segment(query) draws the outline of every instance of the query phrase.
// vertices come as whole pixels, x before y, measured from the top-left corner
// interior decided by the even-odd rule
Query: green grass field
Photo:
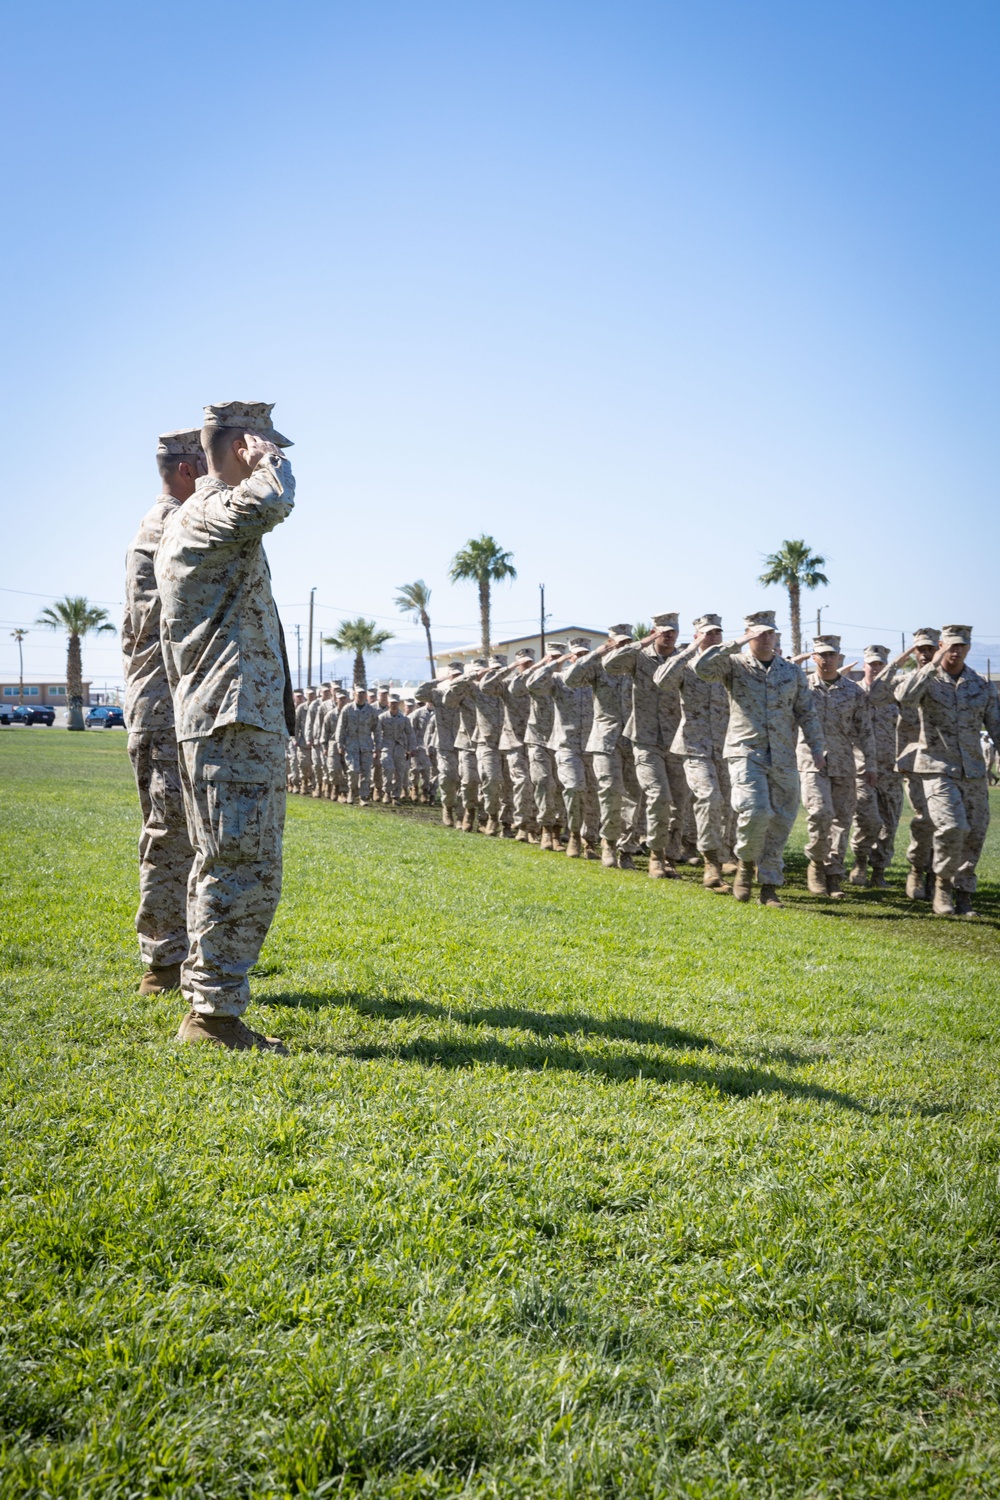
[[[508,843],[453,834],[419,818],[290,799],[283,902],[257,974],[251,1021],[289,1041],[289,1059],[175,1046],[181,1000],[140,1000],[134,935],[136,807],[122,734],[0,731],[2,1058],[1,1494],[5,1497],[263,1496],[1000,1496],[1000,1086],[997,963],[1000,916],[1000,825],[986,856],[980,922],[939,922],[904,900],[898,863],[889,893],[850,893],[839,906],[804,896],[801,856],[793,859],[789,910],[769,912],[705,894],[696,882],[653,882]]]

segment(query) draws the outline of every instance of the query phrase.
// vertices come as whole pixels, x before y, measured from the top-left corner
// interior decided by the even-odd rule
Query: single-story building
[[[589,638],[594,648],[607,639],[607,629],[590,626],[568,625],[546,632],[546,651],[552,640],[567,642],[572,638],[581,637]],[[519,649],[529,648],[533,650],[537,659],[543,654],[540,632],[533,634],[492,642],[492,650],[501,655],[505,655],[512,664],[515,654]],[[464,665],[481,655],[481,647],[478,642],[467,646],[447,648],[434,653],[435,664],[439,672],[451,661],[460,661]]]
[[[68,696],[66,682],[23,682],[23,699],[21,686],[17,681],[0,683],[0,700],[6,707],[15,706],[21,701],[28,706],[68,707]],[[91,684],[88,680],[82,684],[84,706],[91,706]]]

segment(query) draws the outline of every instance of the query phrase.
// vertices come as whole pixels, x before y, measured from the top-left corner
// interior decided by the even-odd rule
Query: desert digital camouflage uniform
[[[342,705],[334,695],[329,700],[325,701],[321,710],[319,726],[319,740],[323,769],[324,788],[327,796],[333,801],[346,792],[346,779],[343,769],[342,757],[336,743],[336,730]]]
[[[432,793],[431,764],[427,740],[429,727],[433,722],[433,710],[429,704],[417,705],[414,697],[412,708],[409,712],[409,717],[414,733],[414,753],[410,763],[411,789],[414,800],[430,800]]]
[[[451,679],[456,664],[452,664],[444,677],[423,682],[414,689],[415,698],[429,707],[433,715],[433,732],[436,740],[435,753],[443,820],[450,822],[457,800],[459,788],[459,754],[455,742],[455,735],[458,728],[458,707],[445,701],[444,688]]]
[[[124,719],[143,819],[139,843],[139,904],[135,920],[141,958],[150,970],[180,965],[188,955],[187,884],[195,854],[188,835],[175,732],[173,707],[160,642],[160,598],[155,579],[153,561],[165,523],[183,503],[163,494],[143,519],[126,557],[126,597],[122,636],[125,685]]]
[[[295,729],[293,738],[296,749],[295,763],[296,773],[295,791],[302,793],[311,792],[311,778],[309,774],[309,755],[306,737],[306,720],[311,700],[305,696],[295,709]]]
[[[847,846],[857,800],[857,768],[854,751],[859,752],[865,775],[877,771],[876,750],[865,693],[848,676],[839,676],[828,684],[815,673],[808,680],[826,749],[826,770],[818,771],[813,761],[811,744],[802,735],[797,749],[802,801],[807,813],[808,834],[805,852],[808,859],[837,879],[844,877]]]
[[[599,836],[600,818],[597,794],[597,784],[590,753],[586,749],[593,724],[593,696],[590,685],[572,687],[565,681],[569,664],[554,661],[540,666],[528,674],[527,689],[531,698],[551,697],[554,712],[549,747],[555,754],[556,768],[566,812],[566,826],[570,835],[582,836],[586,844],[593,847]]]
[[[367,804],[371,796],[373,767],[381,747],[379,712],[375,705],[367,702],[361,704],[353,701],[346,703],[338,717],[335,742],[344,762],[348,785],[347,799],[349,803],[361,802]]]
[[[566,814],[556,768],[555,752],[549,747],[554,725],[554,703],[550,694],[530,695],[527,680],[531,672],[512,678],[509,688],[512,701],[519,705],[528,704],[528,713],[524,733],[533,797],[536,806],[539,825],[548,834],[566,822]],[[551,649],[565,650],[560,645]]]
[[[682,758],[686,780],[692,797],[697,849],[720,865],[732,859],[735,834],[735,818],[729,769],[724,753],[729,717],[728,695],[721,681],[705,681],[697,674],[694,664],[700,651],[696,644],[691,644],[661,663],[653,677],[658,687],[675,685],[680,697],[681,715],[671,747],[672,753]]]
[[[980,737],[983,728],[995,745],[1000,745],[1000,708],[995,687],[967,665],[954,678],[941,667],[930,663],[905,675],[895,689],[900,708],[915,708],[919,715],[919,735],[914,768],[923,781],[933,836],[933,870],[937,881],[951,884],[957,892],[974,893],[977,886],[976,868],[989,824],[988,784]],[[947,644],[950,632],[969,627],[945,627],[941,635],[941,645]]]
[[[182,971],[182,991],[194,1011],[218,1017],[239,1017],[249,1003],[248,972],[258,957],[281,893],[285,739],[294,722],[283,706],[291,696],[279,622],[262,538],[292,512],[295,481],[288,460],[269,453],[261,458],[251,475],[234,488],[211,475],[198,480],[195,493],[166,523],[154,563],[162,603],[161,640],[173,700],[189,834],[196,850],[186,908],[191,949]]]
[[[407,785],[408,760],[415,747],[415,738],[413,728],[408,717],[401,711],[398,698],[390,698],[390,707],[379,714],[381,741],[381,757],[384,796],[391,802],[399,802],[402,798]]]
[[[684,822],[690,795],[684,773],[683,758],[671,750],[680,720],[680,699],[675,687],[658,688],[654,680],[657,670],[668,657],[661,656],[652,643],[643,647],[637,640],[622,645],[604,657],[604,669],[611,676],[626,675],[631,681],[631,709],[624,732],[632,745],[637,780],[646,798],[647,842],[651,850],[676,861],[682,854]]]
[[[308,753],[311,795],[316,799],[322,796],[323,765],[319,729],[322,700],[321,694],[317,694],[309,703],[305,720],[306,741]]]
[[[468,689],[471,676],[485,669],[485,659],[476,659],[466,667],[462,675],[451,678],[443,686],[443,695],[446,705],[458,710],[453,740],[457,751],[461,802],[465,810],[465,823],[470,830],[478,811],[480,786],[479,765],[476,751],[478,722],[475,703]]]
[[[856,825],[851,842],[855,858],[861,862],[869,860],[876,874],[880,874],[891,864],[903,801],[902,779],[896,767],[897,726],[899,711],[894,695],[895,665],[886,665],[871,683],[862,682],[858,684],[866,699],[874,740],[878,782],[873,789],[862,774],[857,777]],[[875,664],[888,659],[887,648],[866,648],[865,659]],[[872,651],[884,652],[884,656],[869,656]]]
[[[502,770],[502,756],[499,748],[504,719],[503,704],[501,698],[482,692],[478,676],[464,675],[450,683],[445,690],[446,700],[459,706],[462,739],[471,738],[474,753],[476,782],[488,818],[496,825],[499,821],[503,791]],[[465,798],[465,807],[475,806],[467,791]],[[471,779],[463,772],[463,788],[471,784]],[[498,669],[506,663],[496,663]]]
[[[826,748],[806,676],[796,664],[776,655],[767,666],[741,650],[739,642],[731,641],[707,648],[693,663],[697,677],[706,682],[722,682],[729,696],[729,718],[723,754],[730,768],[733,805],[738,817],[734,852],[738,861],[755,865],[761,885],[783,885],[783,852],[799,806],[799,783],[796,760],[796,740],[799,729],[813,753],[821,756]]]
[[[530,708],[530,699],[527,695],[513,696],[511,689],[513,681],[522,674],[516,661],[512,666],[494,668],[483,679],[480,685],[481,693],[498,699],[502,706],[503,720],[499,743],[499,749],[504,759],[509,789],[511,822],[522,840],[533,833],[537,822],[525,736]]]
[[[592,695],[592,725],[585,747],[591,757],[599,809],[601,839],[620,854],[630,851],[640,794],[631,753],[626,760],[625,722],[631,708],[631,682],[626,676],[612,676],[604,671],[602,647],[598,647],[569,665],[564,672],[566,686],[573,688],[589,687]]]

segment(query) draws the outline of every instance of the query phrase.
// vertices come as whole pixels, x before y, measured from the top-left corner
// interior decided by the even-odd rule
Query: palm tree
[[[62,628],[68,632],[67,663],[68,729],[83,730],[82,699],[83,695],[81,639],[89,633],[101,634],[116,631],[105,609],[91,606],[86,598],[81,596],[67,596],[42,610],[36,622],[39,626],[54,630]]]
[[[650,624],[640,621],[633,626],[633,638],[636,640],[642,640],[651,633],[652,628]]]
[[[431,596],[431,590],[422,579],[418,579],[414,583],[400,586],[394,602],[396,607],[423,626],[426,636],[431,679],[435,674],[435,664],[432,645],[428,608]]]
[[[379,628],[375,621],[359,617],[353,620],[342,621],[336,633],[322,640],[339,652],[354,653],[353,682],[355,686],[366,686],[366,673],[365,656],[379,654],[387,642],[393,639],[392,632]]]
[[[765,557],[765,571],[757,581],[763,586],[780,585],[788,590],[791,621],[792,655],[798,655],[801,651],[801,588],[813,589],[820,585],[828,585],[828,579],[820,570],[825,564],[825,558],[813,553],[803,540],[785,540],[778,552]]]
[[[19,652],[19,704],[23,704],[23,641],[29,632],[26,628],[19,627],[11,632],[11,637],[17,641]]]
[[[453,558],[449,571],[450,581],[473,581],[478,585],[481,623],[481,649],[484,656],[490,656],[490,599],[491,583],[517,577],[512,561],[512,554],[502,550],[491,536],[484,534],[476,539],[471,539]]]

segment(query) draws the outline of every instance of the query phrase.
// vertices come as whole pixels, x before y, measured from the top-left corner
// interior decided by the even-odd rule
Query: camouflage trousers
[[[175,735],[173,729],[132,733],[128,738],[128,751],[134,772],[142,817],[142,827],[139,840],[139,904],[135,920],[141,958],[147,966],[168,967],[182,962],[187,956],[189,946],[186,916],[188,880],[194,856],[188,835]]]
[[[313,795],[320,795],[325,790],[326,776],[325,752],[321,743],[317,741],[310,746],[313,791]]]
[[[974,894],[977,887],[976,866],[981,855],[990,819],[987,776],[977,777],[923,776],[928,812],[933,831],[933,869],[936,877],[953,882],[956,889]]]
[[[422,745],[418,745],[414,754],[411,758],[409,764],[411,790],[414,796],[431,795],[431,768],[430,759],[426,748]]]
[[[600,818],[600,837],[617,849],[626,850],[633,843],[637,809],[641,793],[636,778],[634,761],[631,754],[624,753],[621,743],[609,752],[593,751],[592,760]]]
[[[807,813],[807,838],[805,853],[809,860],[828,869],[833,876],[841,877],[845,874],[848,840],[857,802],[857,781],[855,776],[830,776],[811,767],[803,766],[800,772],[802,801]]]
[[[479,773],[477,757],[475,749],[462,749],[457,751],[460,786],[460,800],[466,810],[474,810],[478,807],[479,793]]]
[[[556,770],[555,753],[544,745],[528,744],[527,749],[531,782],[540,826],[550,828],[561,824],[564,820],[564,810]]]
[[[907,849],[907,860],[911,867],[919,872],[931,871],[933,864],[933,830],[928,810],[924,778],[913,772],[906,772],[903,777],[906,792],[913,814],[910,824],[910,837]]]
[[[459,760],[459,752],[455,750],[445,750],[438,748],[436,752],[437,774],[442,806],[453,810],[457,802],[460,783]]]
[[[704,855],[713,855],[725,862],[731,859],[735,829],[735,815],[732,809],[729,768],[725,760],[721,758],[691,756],[684,759],[685,776],[692,800],[696,834],[696,848]]]
[[[475,752],[480,791],[484,808],[488,816],[495,819],[499,817],[503,798],[503,762],[502,753],[496,747],[485,745],[478,745]]]
[[[599,836],[600,820],[596,778],[590,753],[560,747],[555,753],[556,767],[566,810],[566,828],[572,833],[581,834],[587,842],[596,843]]]
[[[383,744],[380,754],[384,797],[397,802],[402,799],[407,783],[407,753],[403,745],[391,745]]]
[[[296,740],[297,788],[299,792],[308,793],[312,790],[311,753],[309,745],[304,741]]]
[[[856,857],[864,856],[877,866],[888,867],[893,859],[897,829],[902,809],[903,797],[902,781],[899,773],[892,771],[881,771],[875,788],[870,787],[865,780],[858,778],[857,786],[856,826],[850,843]]]
[[[191,949],[182,969],[181,990],[193,1009],[206,1014],[238,1016],[246,1009],[250,999],[247,975],[258,957],[280,898],[282,870],[282,837],[285,809],[283,736],[234,723],[202,739],[186,741],[180,746],[185,809],[189,835],[195,851],[188,888],[187,918]]]
[[[329,741],[324,746],[325,771],[328,793],[333,798],[347,791],[347,775],[342,754],[338,746],[333,741]]]
[[[503,752],[511,785],[512,819],[514,826],[527,829],[534,828],[536,821],[536,811],[531,780],[528,752],[526,746],[517,746]]]
[[[729,760],[732,802],[737,819],[734,853],[737,860],[756,864],[758,880],[763,884],[783,885],[783,853],[798,811],[799,801],[799,778],[795,766],[766,766],[742,757]]]
[[[347,780],[348,800],[353,803],[359,800],[367,802],[371,797],[374,750],[372,745],[347,747],[341,749]]]
[[[684,774],[683,758],[659,749],[633,745],[636,779],[646,798],[646,841],[651,850],[662,852],[671,860],[681,856],[684,818],[690,798]]]
[[[297,788],[298,769],[297,748],[294,738],[289,738],[286,745],[286,787],[289,792],[295,792]]]

